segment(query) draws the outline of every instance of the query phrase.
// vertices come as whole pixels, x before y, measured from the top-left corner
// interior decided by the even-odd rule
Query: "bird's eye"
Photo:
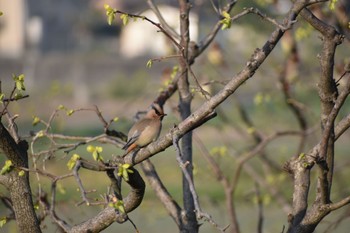
[[[152,105],[152,107],[155,111],[156,114],[160,116],[161,115],[163,115],[162,112],[159,111],[156,106]]]

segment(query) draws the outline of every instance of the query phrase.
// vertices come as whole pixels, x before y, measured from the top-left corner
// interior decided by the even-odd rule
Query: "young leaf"
[[[1,217],[0,220],[0,228],[2,228],[7,222],[7,218],[5,217]]]
[[[5,96],[3,93],[0,93],[0,103],[2,103]]]
[[[152,58],[151,60],[150,58],[147,62],[146,66],[147,68],[151,68],[153,64]]]
[[[68,115],[66,116],[70,116],[75,112],[72,108],[71,110],[67,110],[66,114]]]
[[[331,0],[329,4],[329,6],[330,10],[334,10],[335,8],[335,6],[338,0]]]
[[[175,65],[172,70],[171,75],[170,75],[172,79],[175,78],[175,77],[179,70],[179,66],[177,65]]]
[[[19,176],[21,177],[25,175],[25,172],[22,170],[21,169],[18,173]]]
[[[104,7],[106,11],[107,21],[110,26],[115,18],[115,13],[116,9],[111,8],[108,4],[104,4]]]
[[[65,110],[66,109],[64,105],[60,104],[57,108],[59,110]]]
[[[118,176],[122,176],[125,181],[128,181],[129,180],[129,176],[128,173],[133,173],[133,170],[129,169],[131,165],[132,164],[119,164],[118,168],[118,172],[117,174]]]
[[[124,26],[126,26],[128,24],[129,20],[129,15],[127,14],[121,14],[120,19],[121,17]]]
[[[87,151],[90,153],[92,153],[93,159],[97,161],[103,161],[103,157],[99,154],[102,153],[103,149],[102,147],[97,146],[95,147],[91,145],[90,144],[87,148]]]
[[[20,91],[25,91],[24,80],[24,76],[25,78],[24,74],[22,74],[18,76],[13,74],[13,80],[15,81],[16,89]]]
[[[36,116],[33,116],[33,120],[32,125],[35,126],[40,122],[40,118]]]
[[[223,18],[224,17],[221,21],[220,19],[220,22],[222,25],[221,29],[223,30],[228,29],[231,27],[231,17],[229,13],[225,11],[223,11],[222,14]]]
[[[74,167],[78,159],[79,161],[80,157],[78,154],[73,154],[73,155],[69,161],[68,160],[67,166],[69,170],[72,170]]]
[[[44,131],[42,130],[41,130],[35,135],[39,138],[44,136]]]
[[[0,172],[0,175],[2,175],[10,171],[12,167],[12,161],[10,160],[6,160],[5,163]]]

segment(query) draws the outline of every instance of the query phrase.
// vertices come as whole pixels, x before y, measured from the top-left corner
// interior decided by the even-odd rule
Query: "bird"
[[[153,103],[150,110],[146,114],[143,118],[136,122],[130,129],[128,133],[128,138],[126,143],[122,149],[126,151],[123,156],[125,156],[135,149],[143,148],[158,138],[162,127],[162,119],[166,115],[160,105],[156,103]]]

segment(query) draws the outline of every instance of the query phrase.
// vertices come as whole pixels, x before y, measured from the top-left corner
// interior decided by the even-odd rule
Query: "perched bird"
[[[152,107],[147,113],[145,117],[141,119],[132,126],[128,133],[128,139],[126,143],[123,148],[126,151],[123,157],[133,150],[137,148],[141,148],[146,146],[157,139],[160,133],[162,125],[162,120],[165,115],[162,109],[159,105],[154,103],[151,107]]]

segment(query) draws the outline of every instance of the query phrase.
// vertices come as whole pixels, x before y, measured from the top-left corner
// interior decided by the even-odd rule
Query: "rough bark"
[[[9,185],[7,187],[10,193],[10,196],[13,206],[12,206],[15,214],[16,222],[18,226],[19,231],[25,233],[34,233],[41,232],[40,226],[35,212],[33,203],[32,198],[32,194],[29,181],[29,173],[25,171],[23,176],[19,176],[19,167],[29,168],[28,167],[27,142],[23,141],[19,141],[18,145],[1,122],[0,123],[0,148],[7,158],[7,159],[12,161],[13,169],[5,176],[8,176]]]

